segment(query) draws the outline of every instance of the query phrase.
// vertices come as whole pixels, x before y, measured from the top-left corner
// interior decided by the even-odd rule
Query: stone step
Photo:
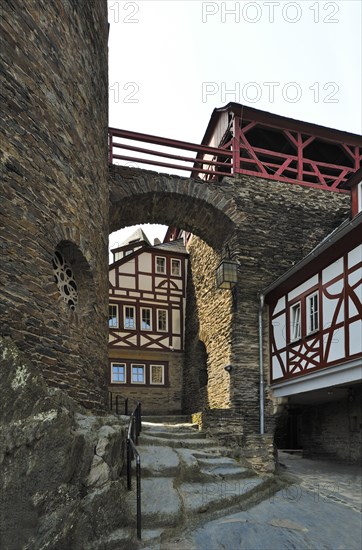
[[[190,482],[182,483],[175,489],[173,478],[151,478],[143,477],[142,482],[142,528],[156,530],[166,527],[176,527],[183,521],[184,513],[190,516],[195,513],[211,512],[229,508],[237,504],[256,501],[255,497],[261,490],[268,491],[268,482],[259,477],[239,478],[232,481],[214,480],[210,482]],[[126,496],[128,520],[131,525],[136,525],[136,498],[135,489]]]
[[[191,421],[191,417],[188,415],[142,415],[142,423],[145,422],[160,424],[171,424],[169,425],[178,424],[190,424],[192,425]]]
[[[195,430],[185,431],[181,430],[177,431],[175,430],[172,432],[160,428],[148,427],[147,426],[142,429],[142,434],[146,434],[148,436],[164,438],[169,439],[206,439],[206,434]]]
[[[242,478],[229,481],[222,480],[218,481],[195,483],[189,482],[180,484],[179,490],[183,500],[184,508],[187,514],[196,513],[202,513],[225,509],[244,502],[255,500],[255,496],[260,493],[262,489],[267,490],[268,482],[259,477],[250,477],[246,479]]]
[[[197,460],[200,468],[200,472],[202,475],[219,477],[226,480],[231,479],[249,477],[253,474],[251,468],[246,468],[231,458],[224,457],[210,458],[204,458],[198,458]]]
[[[206,458],[211,457],[211,455],[215,458],[228,458],[233,456],[233,452],[232,449],[220,446],[213,446],[215,447],[210,447],[205,450],[205,451],[201,449],[197,450],[193,453],[194,457],[198,459],[201,458]],[[232,457],[231,460],[235,460]]]
[[[176,439],[173,438],[159,437],[146,433],[142,433],[139,438],[139,444],[144,446],[145,445],[155,445],[176,448],[198,449],[213,448],[215,444],[213,440],[200,438]]]
[[[140,543],[136,537],[136,524],[127,528],[120,528],[108,535],[104,536],[90,544],[87,545],[87,550],[122,550],[120,549],[129,550],[138,550],[140,547]],[[146,528],[141,530],[141,540],[142,548],[154,548],[154,545],[160,543],[160,538],[164,530],[163,528],[155,529],[148,529]]]
[[[225,481],[250,477],[251,473],[251,469],[244,468],[238,465],[222,466],[223,465],[210,467],[206,466],[200,468],[200,472],[202,476],[209,477],[213,477],[216,479],[224,479]]]
[[[141,445],[136,446],[141,458],[141,467],[142,477],[149,477],[153,476],[158,477],[176,477],[180,472],[180,460],[178,454],[172,449],[163,446],[151,445]]]
[[[141,493],[142,513],[142,527],[147,528],[158,529],[162,527],[174,527],[180,524],[183,516],[181,499],[177,490],[174,486],[174,479],[165,477],[142,477]],[[136,501],[135,478],[132,482],[134,485],[133,490],[126,495],[126,500],[127,518],[130,523],[136,525]]]
[[[87,550],[104,550],[105,547],[108,550],[117,550],[120,548],[127,548],[127,550],[135,550],[139,547],[136,541],[135,529],[129,528],[121,528],[107,535],[105,535],[90,544],[87,544]]]
[[[200,453],[198,453],[194,455],[197,459],[199,464],[205,466],[211,466],[209,467],[215,466],[215,467],[219,466],[234,465],[238,465],[238,464],[235,459],[228,457],[223,456],[217,457],[211,457],[206,453],[199,457]],[[221,447],[220,450],[224,450]]]

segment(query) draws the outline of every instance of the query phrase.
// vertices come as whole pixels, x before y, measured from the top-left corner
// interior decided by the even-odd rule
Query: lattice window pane
[[[152,365],[150,366],[151,370],[151,384],[164,384],[164,366],[162,365]]]

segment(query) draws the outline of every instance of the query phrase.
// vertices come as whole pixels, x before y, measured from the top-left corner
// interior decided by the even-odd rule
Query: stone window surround
[[[65,303],[66,303],[70,310],[75,311],[78,304],[78,289],[72,268],[62,252],[59,250],[55,250],[52,262],[55,281],[59,292]]]
[[[77,303],[75,308],[71,308],[65,304],[65,301],[56,282],[54,284],[58,291],[59,295],[58,303],[62,310],[62,314],[68,313],[66,323],[78,323],[79,318],[93,318],[95,311],[95,305],[97,302],[92,271],[84,253],[78,243],[78,239],[71,240],[68,238],[59,240],[57,245],[55,246],[53,255],[49,258],[52,269],[53,276],[55,275],[54,270],[54,264],[52,267],[52,262],[55,253],[59,253],[64,258],[65,262],[69,265],[73,275],[77,290]]]

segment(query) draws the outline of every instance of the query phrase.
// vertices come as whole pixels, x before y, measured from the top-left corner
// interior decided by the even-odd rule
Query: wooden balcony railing
[[[128,161],[130,165],[138,164],[161,167],[174,170],[188,171],[193,179],[203,175],[203,179],[208,179],[232,174],[232,151],[225,149],[205,146],[197,144],[119,129],[109,128],[109,162],[112,164],[116,160]],[[162,148],[162,150],[144,148],[139,145],[140,142],[155,145]],[[190,151],[197,154],[194,156],[180,154],[174,151],[175,149],[183,151]],[[119,139],[137,142],[134,146]],[[166,162],[165,159],[169,159],[173,162]],[[126,153],[132,151],[132,155]]]

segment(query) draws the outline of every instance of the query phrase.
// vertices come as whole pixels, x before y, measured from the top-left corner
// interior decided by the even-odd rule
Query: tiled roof
[[[180,239],[172,241],[153,246],[152,248],[154,249],[168,251],[178,253],[187,253],[186,249],[184,245],[183,239]]]

